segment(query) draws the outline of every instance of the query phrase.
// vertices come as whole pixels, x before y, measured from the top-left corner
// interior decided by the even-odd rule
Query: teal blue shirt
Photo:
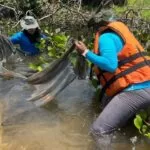
[[[107,33],[103,33],[99,38],[99,49],[100,55],[97,55],[90,51],[86,54],[86,58],[97,66],[103,70],[114,73],[115,71],[118,67],[118,54],[122,49],[124,45],[123,39],[118,35],[114,32],[105,32]],[[145,88],[150,88],[150,81],[145,82],[132,85],[126,89],[126,91],[133,90],[135,90]]]

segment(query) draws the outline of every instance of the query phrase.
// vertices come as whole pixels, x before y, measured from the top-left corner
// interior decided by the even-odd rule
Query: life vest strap
[[[147,52],[145,51],[141,52],[139,52],[135,54],[131,55],[131,56],[119,61],[118,63],[118,67],[120,67],[127,63],[129,63],[136,59],[140,57],[148,56]]]
[[[126,71],[121,72],[118,74],[114,76],[108,81],[107,82],[103,88],[102,87],[101,94],[103,95],[108,87],[115,81],[120,78],[130,73],[131,73],[136,70],[145,66],[150,66],[150,65],[149,65],[144,61],[143,61],[139,63],[125,70]],[[150,63],[150,60],[148,60],[146,61]]]

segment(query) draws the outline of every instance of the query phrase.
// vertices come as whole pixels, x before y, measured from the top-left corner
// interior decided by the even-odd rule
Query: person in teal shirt
[[[41,31],[38,23],[36,19],[32,16],[25,16],[20,22],[21,28],[22,26],[22,31],[16,33],[9,37],[10,41],[15,45],[18,44],[20,47],[19,51],[23,53],[24,55],[33,56],[38,55],[40,52],[39,48],[36,47],[37,43],[39,43],[41,38],[45,38],[47,37],[43,34],[41,34]]]
[[[126,124],[140,109],[144,109],[149,106],[150,106],[150,82],[149,78],[150,76],[149,74],[146,81],[132,84],[115,95],[111,97],[109,97],[105,92],[105,94],[102,99],[103,109],[99,116],[98,116],[94,122],[91,127],[91,132],[93,136],[96,140],[98,147],[102,147],[103,146],[107,149],[110,144],[111,140],[111,136],[108,136],[111,134],[116,130],[126,125]],[[102,70],[113,74],[117,69],[119,66],[119,60],[118,55],[123,49],[126,43],[124,41],[120,35],[114,30],[109,29],[103,31],[98,38],[98,49],[99,55],[98,55],[94,53],[90,50],[88,48],[82,41],[76,41],[75,43],[77,52],[84,56],[84,57],[95,65]],[[91,19],[92,23],[88,25],[91,26],[97,31],[101,29],[110,23],[116,21],[111,17],[112,13],[106,10],[102,12],[93,19]],[[107,142],[107,145],[103,145],[106,144]],[[108,81],[107,79],[106,82]]]

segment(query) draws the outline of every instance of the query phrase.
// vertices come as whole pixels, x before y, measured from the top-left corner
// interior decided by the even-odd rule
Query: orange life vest
[[[101,33],[106,30],[109,29],[115,32],[119,35],[121,36],[124,41],[125,44],[120,53],[119,51],[118,58],[119,62],[118,63],[118,67],[114,73],[112,73],[100,70],[101,69],[95,66],[94,65],[93,69],[95,72],[101,85],[102,85],[102,93],[106,93],[109,96],[113,96],[119,92],[126,88],[130,85],[137,83],[139,83],[150,80],[150,58],[144,50],[144,49],[134,36],[129,30],[127,26],[121,22],[111,22],[113,23],[109,23],[106,27],[100,28],[100,31],[96,33],[94,45],[94,53],[98,54],[99,56],[98,43],[98,39]]]

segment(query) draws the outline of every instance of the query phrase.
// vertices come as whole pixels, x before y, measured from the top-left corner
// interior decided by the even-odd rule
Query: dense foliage
[[[49,63],[49,62],[54,60],[55,59],[59,58],[64,54],[68,47],[67,48],[68,44],[67,46],[69,40],[69,36],[64,33],[60,32],[59,34],[58,31],[60,29],[58,29],[55,31],[49,31],[45,29],[44,32],[46,34],[47,38],[45,39],[41,39],[40,43],[39,43],[36,45],[40,50],[42,54],[38,57],[38,61],[35,62],[37,63],[29,63],[29,67],[35,70],[42,71],[44,67],[45,68]]]

